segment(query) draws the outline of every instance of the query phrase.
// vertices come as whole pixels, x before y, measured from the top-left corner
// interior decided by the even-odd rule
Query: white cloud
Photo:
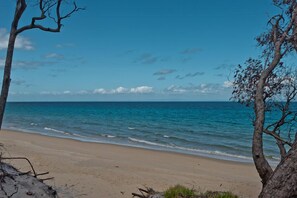
[[[22,36],[18,36],[15,43],[15,47],[16,49],[33,50],[34,48],[32,42],[27,38]],[[9,38],[9,34],[5,28],[0,28],[0,50],[6,49],[7,47]]]
[[[34,49],[33,45],[30,40],[24,37],[20,36],[18,36],[17,40],[16,38],[15,48],[18,49],[32,50]]]
[[[148,86],[141,86],[133,88],[128,89],[130,88],[121,87],[121,86],[115,89],[108,90],[101,88],[95,89],[93,92],[93,94],[142,94],[151,93],[153,92],[153,88]]]
[[[223,84],[223,87],[228,88],[232,87],[233,86],[233,82],[229,81],[225,81]]]
[[[126,88],[122,87],[120,87],[116,88],[117,89],[110,91],[113,93],[127,93],[130,91]]]
[[[215,84],[212,83],[208,84],[202,84],[196,85],[182,86],[172,85],[165,89],[164,91],[167,93],[180,94],[189,93],[195,94],[193,93],[207,94],[218,93],[218,92],[223,90],[224,88],[224,87],[218,84]]]
[[[96,89],[92,92],[95,94],[106,94],[109,92],[102,88],[98,88],[100,89]]]
[[[178,93],[185,93],[187,90],[182,87],[174,85],[169,86],[165,91],[167,92]]]
[[[113,89],[108,90],[103,88],[94,89],[93,91],[88,90],[72,91],[68,90],[62,91],[43,91],[39,93],[42,95],[52,95],[56,96],[63,95],[80,95],[95,94],[99,94],[103,95],[108,94],[144,94],[153,93],[153,88],[148,86],[141,86],[133,88],[130,88],[130,89],[120,86],[119,88]]]
[[[153,88],[148,86],[139,86],[141,87],[132,88],[130,89],[130,93],[138,93],[142,94],[147,93],[152,93],[153,92]]]

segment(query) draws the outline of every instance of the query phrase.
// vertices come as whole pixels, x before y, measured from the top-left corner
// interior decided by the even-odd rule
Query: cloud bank
[[[142,86],[131,88],[127,88],[120,86],[120,87],[113,89],[109,89],[99,88],[92,90],[82,90],[75,92],[68,90],[57,92],[59,91],[43,91],[39,93],[42,95],[98,95],[96,94],[101,95],[124,94],[147,94],[152,93],[154,92],[153,87],[147,86]]]

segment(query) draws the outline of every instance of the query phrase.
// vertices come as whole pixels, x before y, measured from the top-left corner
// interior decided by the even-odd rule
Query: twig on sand
[[[146,186],[146,189],[140,188],[138,188],[138,189],[141,194],[133,193],[132,194],[133,197],[144,198],[154,198],[152,197],[158,198],[158,197],[160,198],[164,196],[162,194],[155,191],[151,188],[147,188]]]

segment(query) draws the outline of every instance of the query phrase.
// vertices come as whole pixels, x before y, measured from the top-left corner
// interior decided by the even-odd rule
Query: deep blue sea
[[[7,106],[5,115],[3,128],[8,129],[41,134],[58,137],[75,139],[83,141],[124,145],[161,150],[178,152],[223,159],[247,162],[251,162],[251,144],[253,128],[252,123],[253,110],[239,104],[231,102],[9,102]],[[279,159],[278,152],[273,139],[265,138],[266,156],[273,161]]]

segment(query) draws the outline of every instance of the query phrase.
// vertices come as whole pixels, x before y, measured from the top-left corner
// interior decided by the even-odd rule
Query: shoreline
[[[47,181],[47,183],[54,186],[59,192],[61,197],[101,197],[105,198],[131,197],[131,192],[137,192],[137,189],[144,186],[151,187],[158,191],[162,191],[171,186],[179,184],[202,191],[210,190],[231,191],[243,197],[256,197],[260,191],[261,187],[261,183],[259,178],[253,165],[248,163],[235,162],[164,151],[160,151],[116,145],[85,142],[75,140],[50,137],[39,134],[32,134],[21,132],[2,130],[0,133],[0,142],[4,144],[4,156],[24,156],[31,160],[37,172],[50,172],[50,175],[56,179]],[[30,170],[26,162],[20,160],[8,161],[25,172]]]
[[[228,163],[229,162],[231,163],[253,165],[253,161],[248,161],[232,160],[230,160],[235,158],[234,157],[230,157],[230,159],[225,158],[222,156],[217,155],[213,154],[201,153],[201,155],[197,154],[194,154],[180,151],[168,150],[164,149],[164,150],[156,148],[150,147],[141,146],[129,144],[125,144],[109,142],[91,141],[78,138],[74,138],[63,136],[60,137],[58,136],[44,134],[42,133],[25,131],[17,130],[4,129],[0,130],[0,141],[1,139],[1,131],[5,131],[10,133],[27,134],[35,136],[39,136],[47,138],[60,139],[68,140],[73,141],[80,143],[99,144],[109,146],[113,146],[121,148],[122,147],[127,148],[136,149],[155,152],[168,153],[185,156],[202,158],[208,160],[220,161]],[[219,156],[220,157],[215,157],[215,156]]]
[[[3,130],[5,131],[9,131],[22,133],[26,133],[35,135],[39,135],[47,137],[59,138],[72,140],[76,141],[89,143],[113,145],[126,147],[137,148],[156,151],[164,152],[168,152],[180,154],[185,155],[195,156],[213,159],[221,160],[226,161],[237,162],[242,163],[253,164],[253,161],[251,157],[226,153],[219,151],[200,150],[188,148],[179,149],[178,147],[164,147],[153,145],[137,144],[137,142],[125,143],[120,142],[95,139],[90,138],[79,135],[66,132],[60,133],[64,135],[50,134],[48,132],[48,134],[36,131],[27,130],[23,129],[8,129],[4,128]],[[145,140],[140,140],[143,141]],[[276,162],[271,162],[274,163]]]

